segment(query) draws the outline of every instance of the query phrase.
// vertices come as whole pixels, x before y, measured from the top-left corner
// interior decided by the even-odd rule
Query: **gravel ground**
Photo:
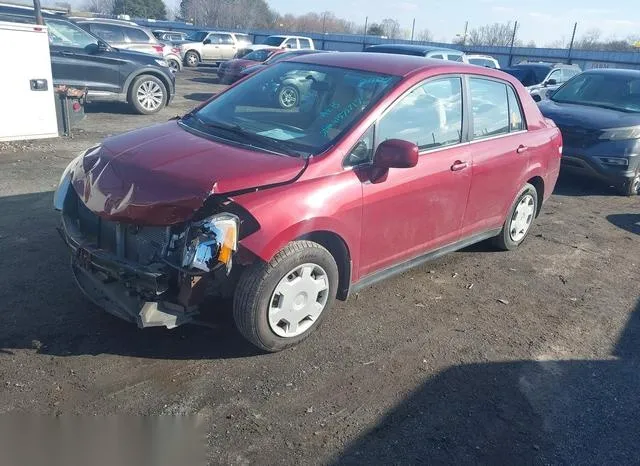
[[[150,117],[129,114],[119,105],[93,106],[73,138],[0,146],[0,411],[57,414],[198,414],[206,433],[207,455],[211,464],[377,463],[534,464],[640,464],[637,443],[640,436],[640,288],[638,284],[640,257],[640,200],[618,197],[605,186],[563,178],[520,251],[497,253],[484,243],[453,254],[365,290],[333,309],[324,326],[301,346],[278,354],[260,354],[244,342],[234,328],[228,304],[211,311],[211,326],[187,326],[171,331],[160,329],[141,330],[99,311],[82,297],[69,273],[69,256],[56,231],[57,216],[51,209],[52,194],[63,168],[80,151],[107,136],[162,121],[182,113],[221,89],[208,67],[179,74],[178,95],[170,108]]]

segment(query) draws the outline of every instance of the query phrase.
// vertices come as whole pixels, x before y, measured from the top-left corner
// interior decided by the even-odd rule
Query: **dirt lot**
[[[322,329],[299,347],[274,355],[257,354],[235,331],[228,306],[212,311],[215,325],[141,331],[102,312],[86,301],[71,280],[68,254],[55,229],[58,219],[51,206],[52,193],[65,166],[79,151],[110,135],[162,121],[184,112],[220,89],[210,67],[179,74],[177,97],[171,107],[152,117],[123,114],[120,105],[94,106],[73,138],[0,145],[0,414],[13,411],[61,414],[200,414],[207,431],[207,452],[211,463],[256,464],[322,463],[377,463],[640,464],[637,442],[640,437],[640,200],[618,197],[605,187],[563,178],[523,247],[515,253],[496,252],[484,244],[454,254],[366,290],[334,309]]]

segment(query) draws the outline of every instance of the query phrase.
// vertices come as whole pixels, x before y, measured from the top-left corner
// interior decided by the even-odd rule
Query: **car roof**
[[[0,13],[10,15],[21,16],[26,17],[35,18],[35,13],[33,7],[27,6],[8,4],[4,3],[0,3]],[[66,16],[62,12],[54,10],[49,10],[43,7],[41,11],[43,18],[52,18],[64,20],[67,20]]]
[[[499,77],[502,79],[511,81],[511,77],[507,77],[502,73],[496,76],[492,70],[479,68],[475,66],[453,61],[426,58],[419,56],[392,54],[356,52],[341,52],[339,53],[331,53],[309,54],[289,59],[289,61],[312,64],[338,67],[362,71],[399,76],[405,76],[416,71],[425,71],[429,69],[445,68],[450,72],[472,73],[477,74],[479,69],[483,70],[480,74]]]
[[[381,49],[396,50],[400,51],[404,50],[409,51],[425,53],[434,52],[443,52],[450,53],[463,54],[463,52],[459,50],[449,48],[430,46],[426,45],[406,44],[378,44],[367,47],[367,49],[372,50]]]
[[[632,69],[607,68],[606,69],[600,68],[602,69],[593,69],[585,71],[584,73],[588,74],[611,75],[628,77],[633,78],[640,78],[640,70]]]
[[[143,27],[132,21],[112,19],[106,18],[80,17],[69,17],[69,19],[79,23],[84,22],[100,23],[107,24],[127,26],[143,28]]]

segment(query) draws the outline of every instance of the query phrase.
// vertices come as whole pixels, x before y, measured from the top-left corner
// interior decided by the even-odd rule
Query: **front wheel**
[[[328,250],[316,243],[308,241],[293,241],[277,253],[269,263],[256,263],[246,269],[237,284],[233,307],[234,319],[239,330],[245,338],[260,349],[271,352],[277,352],[300,343],[316,330],[335,300],[338,281],[338,270],[335,260]]]
[[[619,189],[620,194],[627,196],[633,196],[640,195],[640,168],[636,170],[634,177],[629,179],[622,184]]]
[[[136,78],[131,85],[129,93],[129,101],[137,113],[149,115],[156,113],[164,107],[167,101],[167,91],[165,86],[159,78],[151,75],[143,75]]]
[[[523,243],[528,235],[530,228],[537,213],[539,200],[535,187],[528,182],[519,193],[509,212],[502,229],[499,235],[495,237],[494,242],[499,249],[506,250],[513,250]]]

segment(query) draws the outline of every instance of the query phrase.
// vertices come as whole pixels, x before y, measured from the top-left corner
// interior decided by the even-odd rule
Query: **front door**
[[[120,92],[121,86],[120,69],[122,61],[109,52],[100,52],[95,38],[87,33],[82,29],[66,21],[47,20],[49,33],[52,71],[54,83],[80,87],[87,87],[91,90],[114,92]]]
[[[207,60],[219,60],[223,59],[222,41],[221,34],[212,33],[204,40],[202,48],[202,59]]]
[[[465,219],[463,234],[471,234],[502,227],[506,214],[515,197],[524,184],[530,157],[545,142],[534,134],[527,132],[520,104],[513,87],[502,81],[476,77],[469,79],[469,90],[471,101],[471,145],[473,156],[473,177]]]
[[[366,181],[366,171],[371,169],[363,165],[356,168],[363,181],[363,214],[361,243],[360,278],[455,242],[459,239],[471,181],[471,153],[468,145],[462,144],[463,120],[462,82],[460,77],[454,76],[429,80],[409,91],[391,107],[378,123],[375,130],[375,140],[377,144],[388,139],[401,139],[416,143],[422,151],[416,167],[405,169],[390,169],[386,179],[379,182]]]

